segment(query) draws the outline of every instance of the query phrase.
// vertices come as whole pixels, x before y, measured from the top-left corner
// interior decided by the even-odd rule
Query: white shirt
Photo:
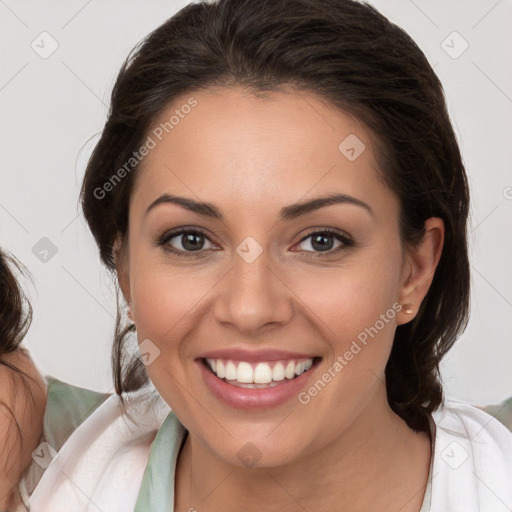
[[[137,423],[131,424],[123,413],[116,395],[103,395],[101,404],[64,440],[58,452],[44,472],[34,462],[20,484],[20,493],[26,505],[15,511],[52,512],[149,512],[172,512],[174,508],[174,486],[175,468],[180,447],[186,436],[186,430],[164,401],[146,389],[125,395],[129,402],[128,409]],[[473,406],[463,403],[449,400],[432,415],[434,446],[427,489],[420,512],[512,512],[512,433],[494,417]],[[52,410],[52,383],[50,383],[48,412],[45,412],[45,438],[51,438]],[[53,386],[60,386],[58,394],[61,405],[66,401],[66,385],[75,390],[80,389],[55,380]],[[73,397],[75,405],[80,394],[75,392]],[[48,452],[47,457],[51,459],[50,448],[42,446]]]

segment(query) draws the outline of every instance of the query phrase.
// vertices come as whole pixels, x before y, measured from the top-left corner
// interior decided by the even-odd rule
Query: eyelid
[[[205,229],[193,226],[186,225],[166,230],[163,234],[158,237],[158,242],[169,239],[180,234],[187,233],[198,233],[202,234],[206,237],[210,238],[206,230]]]
[[[342,230],[334,228],[322,227],[314,227],[305,234],[299,243],[303,241],[309,237],[314,234],[321,233],[327,233],[345,238],[352,241],[352,237],[347,233]]]

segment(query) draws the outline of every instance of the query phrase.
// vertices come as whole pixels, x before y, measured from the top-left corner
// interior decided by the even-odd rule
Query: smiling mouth
[[[320,356],[315,358],[295,359],[254,363],[243,361],[203,358],[202,361],[206,368],[218,378],[231,385],[244,388],[255,389],[261,389],[274,387],[292,381],[307,372],[321,360]]]

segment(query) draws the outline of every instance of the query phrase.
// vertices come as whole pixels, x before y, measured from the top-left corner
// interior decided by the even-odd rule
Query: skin
[[[2,355],[2,359],[26,373],[32,380],[25,378],[35,401],[30,400],[20,383],[21,378],[10,369],[0,364],[0,387],[1,391],[0,420],[0,437],[2,445],[2,455],[0,459],[0,509],[13,510],[20,501],[17,485],[22,474],[32,461],[32,452],[37,448],[43,428],[43,421],[46,402],[46,384],[28,353],[21,350]],[[17,422],[20,432],[16,427]]]
[[[207,89],[178,99],[154,123],[164,122],[192,95],[199,104],[142,160],[130,202],[128,239],[118,240],[117,267],[122,291],[132,308],[139,341],[150,339],[161,352],[146,369],[152,381],[189,432],[177,462],[175,506],[177,511],[285,510],[418,511],[423,499],[431,457],[428,434],[412,432],[387,404],[384,374],[396,326],[413,319],[430,285],[442,249],[444,229],[440,218],[427,219],[424,241],[414,249],[401,242],[398,225],[399,199],[382,181],[370,133],[361,123],[312,94],[285,89],[259,98],[239,87]],[[242,347],[251,349],[274,348],[318,355],[322,360],[306,387],[320,378],[349,347],[362,331],[376,322],[395,303],[413,305],[413,314],[398,313],[308,405],[301,405],[295,397],[279,407],[249,411],[229,407],[213,397],[204,384],[195,359],[203,352],[216,348]],[[206,233],[201,250],[204,257],[179,257],[154,244],[166,231],[183,226],[203,229]],[[277,221],[281,207],[335,192],[346,194],[365,202],[373,211],[348,203],[328,206],[292,220]],[[146,214],[147,207],[164,192],[215,204],[224,214],[224,221],[202,217],[175,204],[160,204]],[[351,235],[354,245],[335,252],[341,243],[334,237],[328,257],[305,237],[324,228],[336,229]],[[356,134],[367,148],[355,161],[349,161],[337,148],[349,134]],[[248,264],[235,250],[248,235],[254,238],[264,251],[254,262]],[[245,467],[236,455],[248,443],[255,445],[262,456],[254,467]],[[166,245],[185,251],[182,235],[168,240]]]

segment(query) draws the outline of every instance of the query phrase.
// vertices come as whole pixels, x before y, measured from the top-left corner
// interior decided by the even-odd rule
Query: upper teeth
[[[302,374],[312,366],[313,362],[313,358],[295,361],[293,360],[281,362],[261,362],[254,365],[248,362],[216,359],[211,359],[207,359],[208,364],[214,373],[220,378],[224,378],[228,380],[235,380],[241,383],[251,383],[264,384],[273,381],[281,381],[286,378],[291,379]]]

